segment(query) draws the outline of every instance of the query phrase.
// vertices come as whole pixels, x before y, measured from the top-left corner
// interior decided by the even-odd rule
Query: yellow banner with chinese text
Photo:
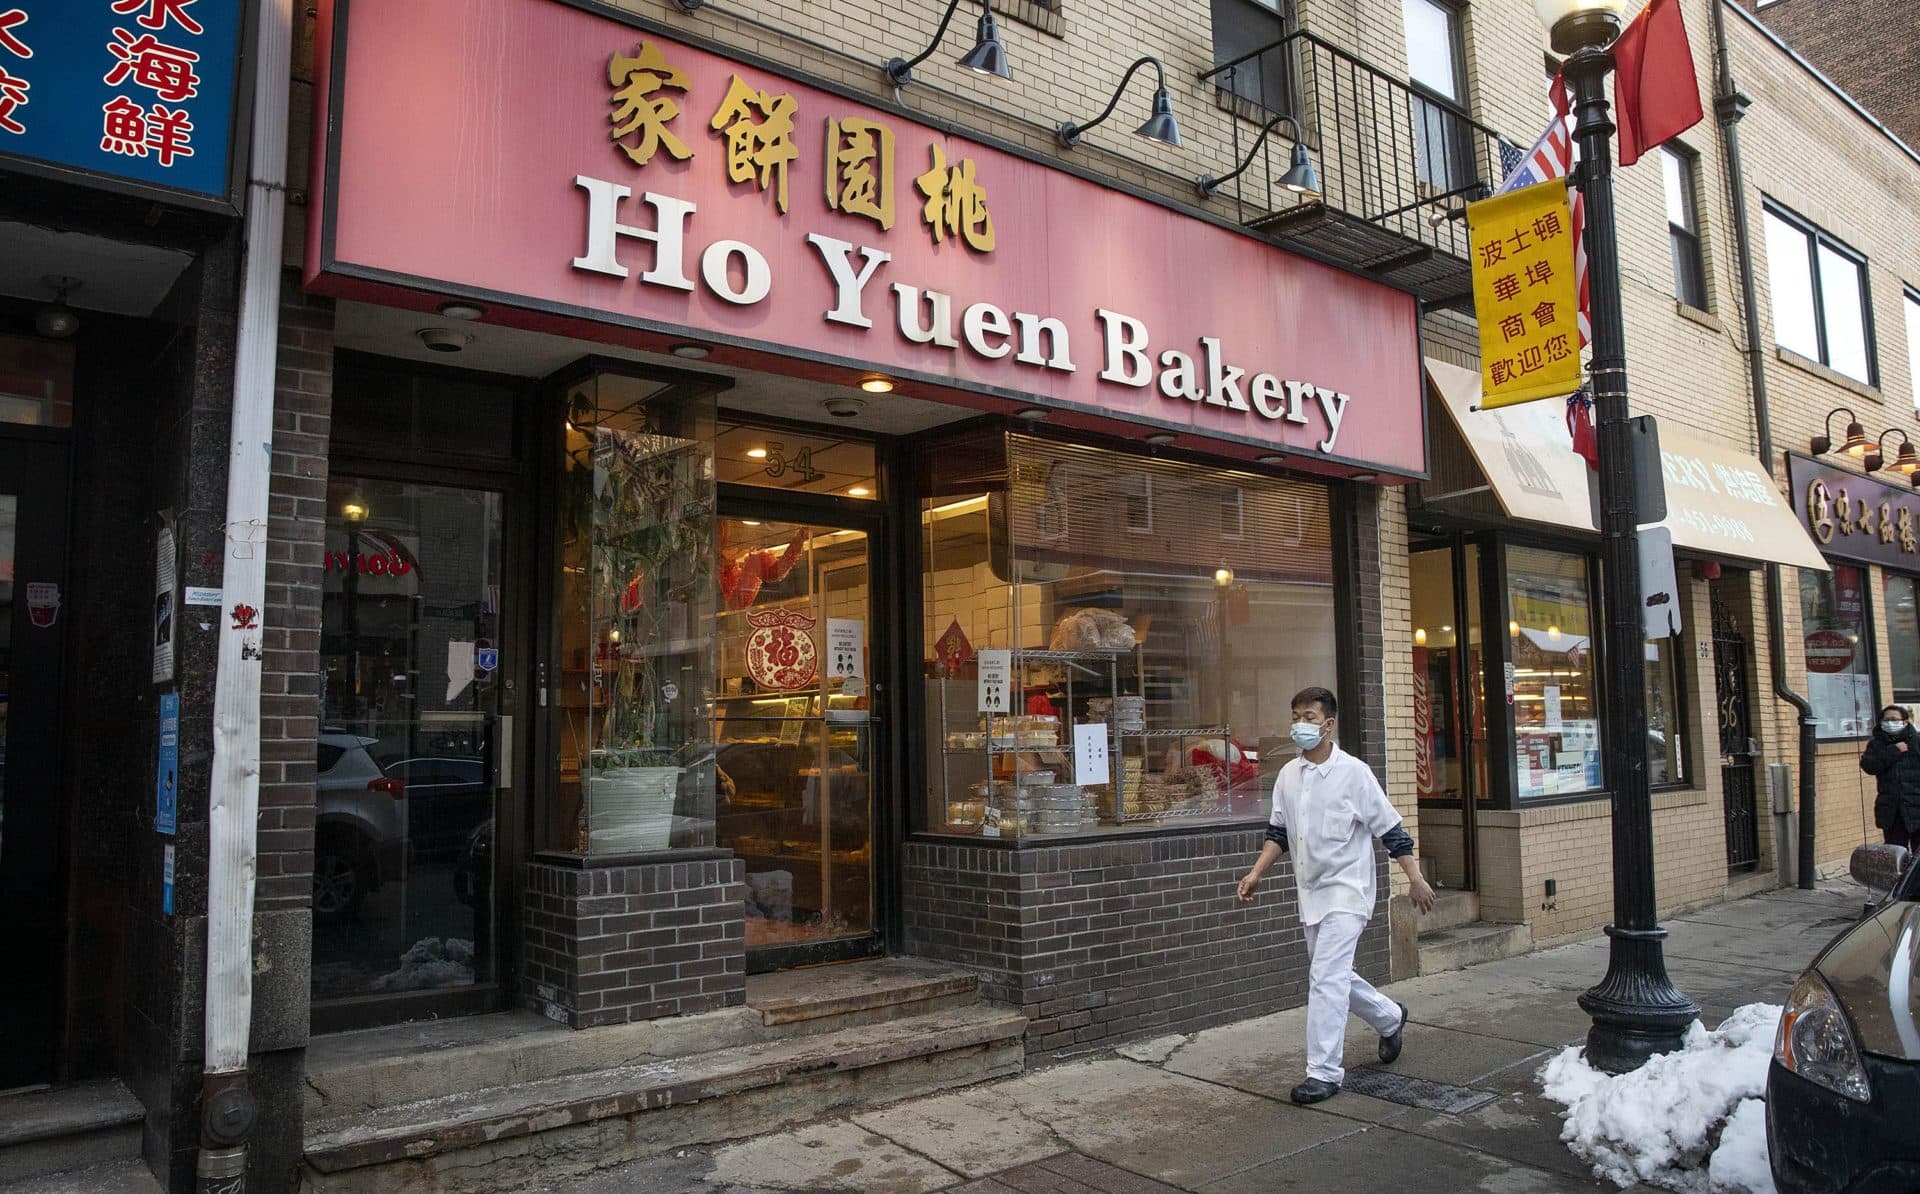
[[[1494,408],[1570,394],[1581,385],[1577,294],[1567,188],[1563,180],[1552,180],[1468,204],[1474,293],[1480,331],[1483,386],[1480,407]]]

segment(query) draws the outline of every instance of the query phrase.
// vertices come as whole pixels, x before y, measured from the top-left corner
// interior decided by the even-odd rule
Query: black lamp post
[[[1617,248],[1610,139],[1614,129],[1603,83],[1615,64],[1609,49],[1619,34],[1625,0],[1533,0],[1537,13],[1550,30],[1553,49],[1567,56],[1564,72],[1572,87],[1580,161],[1577,178],[1585,199],[1592,352],[1589,376],[1598,416],[1599,481],[1605,598],[1605,771],[1612,793],[1613,922],[1607,926],[1611,954],[1605,978],[1578,999],[1593,1021],[1585,1049],[1588,1061],[1605,1072],[1633,1071],[1654,1054],[1677,1050],[1700,1007],[1676,989],[1667,975],[1655,904],[1653,831],[1647,772],[1643,624],[1640,610],[1635,469],[1629,424],[1624,333]]]

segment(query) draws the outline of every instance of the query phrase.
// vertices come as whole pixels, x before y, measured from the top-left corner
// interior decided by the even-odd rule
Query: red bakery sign
[[[325,90],[319,108],[307,284],[319,292],[421,307],[450,292],[483,300],[491,320],[657,349],[690,336],[721,347],[715,359],[845,380],[845,370],[878,370],[958,401],[1013,400],[1166,427],[1317,461],[1416,476],[1426,468],[1417,302],[1408,294],[1284,251],[1250,235],[877,107],[674,41],[643,26],[557,0],[411,0],[407,3],[322,3]]]
[[[1848,670],[1853,663],[1856,652],[1854,643],[1846,635],[1830,630],[1813,631],[1805,637],[1805,659],[1808,670],[1817,673],[1839,673]]]

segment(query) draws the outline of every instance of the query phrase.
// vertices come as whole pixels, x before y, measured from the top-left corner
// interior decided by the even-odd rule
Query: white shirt
[[[1315,765],[1300,755],[1283,766],[1274,785],[1270,823],[1288,831],[1289,850],[1294,862],[1301,924],[1316,925],[1330,912],[1351,912],[1370,919],[1376,896],[1376,865],[1371,841],[1392,831],[1401,821],[1370,768],[1335,744],[1325,762]]]

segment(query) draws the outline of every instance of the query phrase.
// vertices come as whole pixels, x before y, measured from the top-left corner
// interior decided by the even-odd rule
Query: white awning
[[[1777,563],[1820,571],[1829,570],[1826,562],[1757,457],[1665,423],[1659,433],[1669,517],[1661,524],[1670,530],[1676,547],[1715,557]],[[1481,393],[1480,373],[1428,358],[1425,363],[1430,380],[1508,517],[1568,529],[1596,531],[1586,462],[1572,450],[1563,401],[1546,400],[1490,410],[1474,410]]]

